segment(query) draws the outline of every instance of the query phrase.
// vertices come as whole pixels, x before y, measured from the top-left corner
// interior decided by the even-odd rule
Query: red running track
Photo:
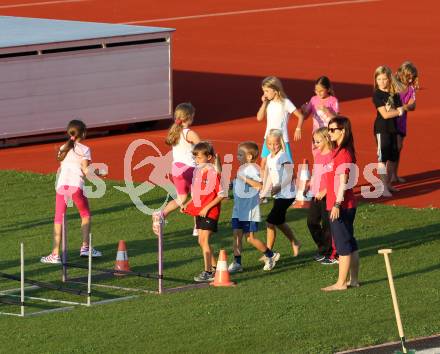
[[[408,132],[402,157],[401,173],[408,181],[393,198],[379,202],[416,207],[440,207],[440,175],[439,162],[440,140],[437,135],[440,124],[436,117],[437,106],[435,91],[440,78],[438,37],[440,26],[437,13],[440,6],[436,0],[412,2],[410,6],[403,6],[404,2],[396,0],[362,2],[311,0],[296,1],[276,0],[269,2],[245,0],[225,1],[208,4],[195,1],[164,1],[150,5],[141,0],[96,0],[76,2],[59,2],[43,5],[38,1],[4,1],[0,2],[0,15],[22,16],[123,23],[157,19],[169,19],[139,24],[177,28],[173,41],[174,91],[175,103],[191,100],[197,109],[195,128],[202,138],[212,140],[220,154],[235,153],[237,143],[244,140],[254,140],[261,143],[265,125],[256,122],[255,113],[259,106],[261,79],[268,75],[276,75],[282,78],[288,94],[297,107],[313,95],[313,81],[324,73],[335,82],[336,93],[341,102],[341,112],[352,119],[360,168],[376,160],[376,150],[372,129],[375,113],[371,100],[373,73],[377,65],[386,64],[395,69],[402,61],[410,59],[418,66],[422,88],[418,94],[417,111],[410,113]],[[163,153],[168,152],[163,142],[166,132],[163,123],[154,131],[88,139],[87,143],[92,147],[94,161],[108,163],[112,179],[123,179],[123,158],[127,147],[134,139],[144,138],[156,143]],[[53,154],[60,143],[48,143],[0,150],[0,168],[52,173],[58,168]],[[310,157],[311,121],[307,121],[302,141],[293,143],[294,157],[297,162]],[[134,175],[136,180],[143,181],[148,178],[148,169]],[[134,158],[139,160],[152,151],[140,150]]]

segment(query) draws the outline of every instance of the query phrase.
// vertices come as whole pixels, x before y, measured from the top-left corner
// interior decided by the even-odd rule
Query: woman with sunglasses
[[[354,237],[354,231],[353,227],[356,211],[356,202],[352,188],[348,182],[357,179],[357,170],[355,165],[356,159],[355,154],[354,141],[352,133],[351,124],[348,118],[340,116],[336,116],[329,121],[328,129],[331,140],[335,146],[331,162],[329,165],[329,171],[326,176],[327,194],[326,206],[330,216],[330,225],[337,252],[339,255],[339,273],[337,282],[320,290],[331,291],[345,290],[350,287],[358,287],[359,258],[357,241]]]

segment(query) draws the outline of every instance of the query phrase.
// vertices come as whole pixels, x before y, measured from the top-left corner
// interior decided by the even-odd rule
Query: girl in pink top
[[[401,151],[403,147],[403,141],[406,136],[407,130],[407,112],[416,110],[416,91],[419,87],[418,80],[418,71],[414,64],[409,61],[405,61],[399,68],[396,73],[394,78],[396,79],[395,85],[400,96],[404,111],[402,116],[396,118],[397,130],[397,139],[398,159],[395,165],[395,169],[391,178],[391,182],[406,183],[405,179],[398,176],[398,168]]]
[[[193,154],[193,146],[201,141],[198,134],[189,128],[192,125],[195,113],[195,109],[191,103],[182,103],[176,106],[174,114],[174,122],[170,128],[165,143],[172,147],[173,156],[172,171],[172,178],[177,194],[177,198],[168,203],[164,209],[153,213],[152,218],[153,220],[152,225],[153,231],[157,236],[159,233],[159,225],[166,218],[168,214],[175,210],[185,202],[188,197],[191,187],[195,165]],[[196,237],[196,228],[193,233]]]
[[[57,177],[56,190],[56,208],[54,222],[54,240],[52,254],[41,258],[41,263],[50,263],[57,264],[61,263],[59,252],[62,235],[62,229],[63,217],[66,212],[67,203],[71,198],[79,211],[81,218],[81,229],[83,241],[79,256],[86,257],[89,255],[89,245],[90,223],[91,216],[88,201],[83,192],[84,184],[84,178],[89,172],[89,166],[91,162],[91,155],[90,148],[80,142],[85,139],[86,133],[86,126],[81,120],[73,120],[68,123],[67,130],[68,139],[65,144],[61,146],[57,154],[57,159],[60,163],[59,173]],[[92,249],[92,257],[98,257],[102,256],[102,252]],[[105,175],[105,172],[94,171],[96,175]]]
[[[336,116],[339,112],[339,104],[337,99],[334,95],[334,92],[329,78],[325,76],[322,76],[315,81],[315,95],[305,104],[302,107],[303,114],[305,118],[312,114],[313,120],[313,132],[322,127],[327,127],[330,119]]]
[[[326,208],[326,196],[327,192],[326,179],[326,175],[329,171],[328,166],[332,159],[332,150],[333,144],[330,138],[328,130],[325,126],[315,131],[313,135],[313,143],[315,148],[312,150],[314,157],[314,163],[311,181],[310,191],[313,196],[308,213],[307,224],[311,235],[318,248],[318,253],[314,256],[314,260],[320,262],[325,265],[329,265],[337,263],[337,253],[332,239],[329,220],[329,214]]]

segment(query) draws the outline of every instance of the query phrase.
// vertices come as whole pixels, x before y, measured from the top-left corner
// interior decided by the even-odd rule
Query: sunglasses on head
[[[332,133],[333,133],[338,130],[340,131],[343,129],[339,128],[328,128],[328,131]]]

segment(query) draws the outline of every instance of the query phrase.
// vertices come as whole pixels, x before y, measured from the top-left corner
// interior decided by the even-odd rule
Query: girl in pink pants
[[[90,222],[91,216],[88,201],[83,192],[84,182],[84,177],[88,173],[91,160],[91,155],[90,148],[80,143],[86,137],[86,126],[81,120],[73,120],[68,123],[67,129],[68,141],[60,147],[57,156],[57,160],[60,161],[60,167],[56,185],[56,202],[54,224],[54,240],[52,252],[47,256],[41,258],[42,263],[61,264],[60,251],[60,246],[62,235],[62,229],[63,217],[66,212],[68,199],[72,199],[79,212],[81,217],[82,245],[79,255],[85,257],[89,255],[89,244]],[[92,248],[92,257],[101,257],[102,253]]]

